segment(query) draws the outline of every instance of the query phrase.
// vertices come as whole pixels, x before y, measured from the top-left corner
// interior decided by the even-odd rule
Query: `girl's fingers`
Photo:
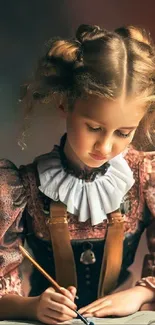
[[[69,292],[72,294],[73,300],[74,301],[77,291],[77,289],[73,286],[69,286],[71,287],[68,287]]]
[[[67,315],[71,317],[71,318],[75,318],[77,315],[74,311],[65,305],[54,301],[51,301],[49,305],[48,306],[48,316],[53,317],[53,314],[51,313],[55,312],[59,314],[60,315]]]
[[[53,302],[53,301],[58,302],[58,303],[66,306],[70,308],[71,309],[76,309],[77,307],[74,302],[67,297],[61,294],[54,292],[50,295],[50,301]]]
[[[76,315],[75,317],[73,313],[73,315],[68,315],[66,311],[63,312],[65,313],[61,312],[63,313],[53,310],[49,310],[49,309],[45,312],[47,312],[46,316],[51,317],[49,318],[56,319],[58,321],[65,321],[76,317]]]
[[[99,309],[98,311],[93,314],[93,316],[98,317],[102,317],[113,316],[117,316],[117,312],[114,306],[107,306],[107,307]]]
[[[74,293],[76,289],[76,287],[75,289],[72,285],[72,287],[70,287],[67,289],[66,289],[62,287],[61,286],[62,294],[63,294],[69,299],[73,301],[74,301],[75,295],[74,297]],[[73,290],[73,294],[72,292]]]
[[[106,298],[102,299],[104,298],[101,298],[88,305],[79,309],[78,312],[81,314],[85,313],[86,311],[91,309],[92,308],[96,307],[99,303],[104,301]]]
[[[87,310],[83,315],[85,315],[85,313],[89,313],[93,314],[95,313],[102,308],[103,309],[108,306],[111,306],[112,305],[112,301],[109,299],[110,300],[105,300],[95,305],[95,306],[88,309]]]

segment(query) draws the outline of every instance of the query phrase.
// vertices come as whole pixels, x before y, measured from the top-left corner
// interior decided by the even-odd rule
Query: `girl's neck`
[[[84,164],[73,151],[68,141],[67,137],[66,135],[66,139],[63,150],[66,157],[70,162],[72,164],[76,166],[80,169],[83,170],[92,171],[90,170],[94,169]]]

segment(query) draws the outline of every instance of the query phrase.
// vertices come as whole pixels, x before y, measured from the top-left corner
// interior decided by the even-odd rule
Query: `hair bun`
[[[115,32],[122,36],[126,38],[126,37],[130,38],[129,37],[139,42],[144,43],[148,45],[151,45],[152,41],[150,35],[145,29],[133,26],[128,26],[126,27],[121,27],[115,30]]]
[[[151,38],[149,34],[145,29],[139,28],[137,26],[137,28],[133,26],[129,26],[129,29],[128,27],[131,36],[132,38],[140,42],[142,42],[148,45],[151,45]]]
[[[82,24],[82,26],[81,24],[77,30],[76,35],[77,40],[81,43],[84,43],[86,41],[90,41],[95,40],[104,36],[105,34],[105,30],[101,29],[100,27],[96,25],[92,25]]]

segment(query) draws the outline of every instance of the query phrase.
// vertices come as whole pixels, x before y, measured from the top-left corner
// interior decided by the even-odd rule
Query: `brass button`
[[[50,214],[49,210],[43,209],[42,210],[45,215],[49,215]]]

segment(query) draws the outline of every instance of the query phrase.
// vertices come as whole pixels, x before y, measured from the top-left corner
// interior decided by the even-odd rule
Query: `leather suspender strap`
[[[101,269],[98,290],[98,298],[102,297],[108,294],[113,290],[115,289],[120,272],[122,263],[123,249],[124,228],[123,227],[123,218],[121,212],[117,211],[115,211],[108,215],[108,221],[109,221],[108,225],[107,236],[106,236],[104,252]]]
[[[73,252],[71,245],[69,234],[66,207],[63,203],[59,202],[54,202],[52,201],[50,205],[50,217],[48,220],[48,224],[50,232],[53,250],[55,265],[56,279],[60,286],[62,286],[66,288],[72,285],[77,287],[77,282],[76,269]]]
[[[77,280],[76,269],[73,252],[70,241],[67,217],[66,207],[63,203],[59,202],[57,203],[52,201],[50,205],[50,218],[48,221],[49,228],[51,236],[55,265],[56,279],[58,283],[62,286],[66,288],[71,285],[77,287]],[[101,269],[98,290],[98,297],[102,297],[108,294],[115,289],[120,272],[122,263],[124,230],[123,225],[123,219],[122,215],[119,211],[115,211],[108,215],[108,227]]]

